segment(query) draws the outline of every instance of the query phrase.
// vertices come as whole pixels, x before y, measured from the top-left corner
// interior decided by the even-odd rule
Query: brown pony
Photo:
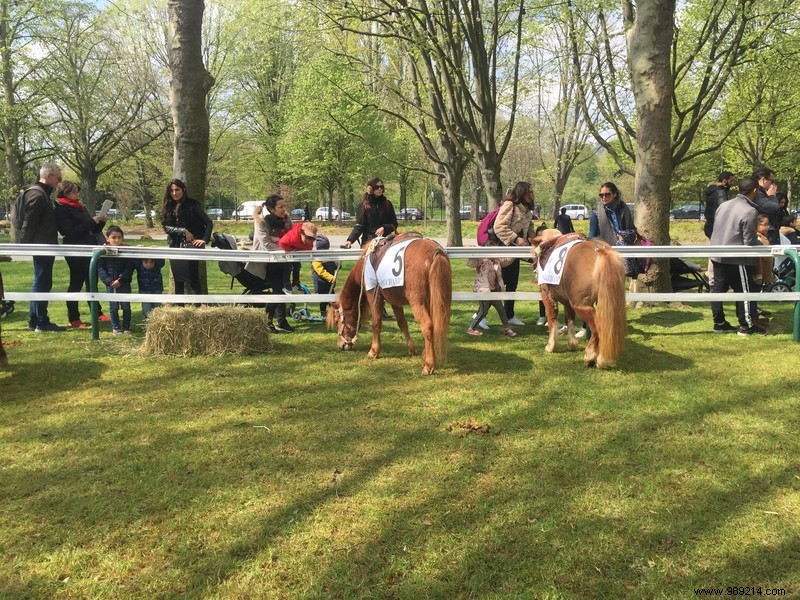
[[[585,322],[591,334],[584,353],[584,364],[590,367],[607,368],[615,366],[623,347],[626,330],[625,287],[625,270],[622,258],[609,244],[600,240],[582,240],[572,246],[563,257],[558,254],[560,246],[574,238],[572,233],[562,236],[558,230],[546,230],[531,241],[536,255],[543,259],[542,254],[549,249],[549,260],[563,260],[563,271],[559,285],[539,284],[548,322],[549,338],[545,351],[554,352],[558,336],[558,301],[564,305],[568,330],[568,349],[573,352],[577,347],[574,322],[576,315]]]
[[[451,310],[452,290],[451,267],[446,251],[435,241],[427,239],[416,239],[405,249],[403,262],[404,284],[400,287],[364,289],[364,261],[368,259],[372,246],[367,246],[350,273],[339,294],[338,302],[331,303],[327,316],[328,328],[338,324],[338,348],[343,351],[352,349],[357,339],[359,327],[369,308],[372,327],[372,343],[368,354],[369,358],[378,358],[381,347],[380,336],[382,315],[385,301],[391,305],[397,322],[405,339],[409,355],[416,355],[416,347],[410,335],[403,305],[410,304],[414,316],[420,326],[425,343],[422,359],[422,374],[431,374],[446,358]],[[403,241],[399,235],[397,241]]]

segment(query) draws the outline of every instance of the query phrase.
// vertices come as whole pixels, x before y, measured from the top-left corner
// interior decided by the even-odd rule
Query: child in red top
[[[296,223],[289,231],[282,236],[278,242],[279,246],[286,252],[301,251],[308,251],[313,249],[317,234],[317,226],[310,222]],[[284,291],[287,293],[292,293],[294,288],[299,288],[300,282],[300,271],[301,263],[292,263],[291,272],[291,288],[288,284],[289,269],[287,269]]]

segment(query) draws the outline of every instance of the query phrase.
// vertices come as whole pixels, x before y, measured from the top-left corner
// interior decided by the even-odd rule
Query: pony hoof
[[[378,352],[371,350],[368,353],[368,358],[375,359],[378,357]]]
[[[423,366],[422,371],[421,370],[422,375],[429,375],[433,374],[435,368],[433,367]]]
[[[545,352],[552,353],[555,351],[555,345],[552,345],[548,344],[545,348]]]
[[[616,362],[614,361],[604,361],[598,360],[595,366],[599,369],[610,369],[616,367]]]

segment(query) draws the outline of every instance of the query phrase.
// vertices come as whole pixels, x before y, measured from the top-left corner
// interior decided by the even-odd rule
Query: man
[[[780,207],[776,197],[777,191],[777,186],[774,181],[775,177],[775,173],[768,168],[763,167],[753,172],[753,178],[758,184],[758,189],[754,202],[759,213],[766,215],[769,219],[769,229],[767,235],[770,245],[780,245],[779,226],[780,228]]]
[[[753,178],[746,178],[739,182],[739,192],[736,197],[720,205],[716,212],[714,226],[710,242],[714,245],[760,246],[760,242],[757,236],[758,209],[754,203],[759,183]],[[755,272],[756,258],[738,257],[711,258],[715,282],[709,288],[712,293],[723,293],[732,288],[736,293],[748,293],[754,289],[752,284]],[[714,325],[712,330],[716,333],[725,333],[737,331],[739,335],[746,336],[757,334],[766,335],[767,331],[754,323],[755,314],[752,301],[736,301],[736,311],[739,322],[738,330],[725,320],[722,302],[711,302]]]
[[[554,223],[554,228],[559,230],[563,234],[574,232],[574,227],[570,216],[566,214],[566,208],[562,207],[559,214]]]
[[[706,198],[704,234],[710,240],[714,225],[715,212],[722,203],[728,200],[728,192],[731,186],[734,182],[734,177],[732,173],[727,171],[721,171],[718,176],[717,181],[709,184],[705,191]]]
[[[61,168],[56,163],[46,163],[41,166],[39,181],[30,186],[24,195],[19,236],[20,244],[58,244],[58,233],[54,208],[50,197],[54,189],[61,180]],[[48,301],[30,301],[28,329],[37,332],[62,332],[65,328],[50,322],[48,314]],[[52,288],[52,280],[54,256],[33,256],[34,274],[32,292],[49,293]]]

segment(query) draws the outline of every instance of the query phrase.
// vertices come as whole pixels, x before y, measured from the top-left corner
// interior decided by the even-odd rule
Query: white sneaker
[[[478,325],[481,329],[488,330],[490,329],[490,327],[486,319],[487,318],[483,318],[478,324]]]
[[[568,330],[568,325],[564,325],[559,328],[558,333],[559,335],[563,335],[567,334]]]
[[[516,317],[513,317],[507,320],[510,325],[523,326],[526,324]]]
[[[546,317],[539,317],[535,324],[538,326],[542,326],[546,325],[547,321]]]
[[[586,335],[586,328],[584,327],[577,331],[575,335],[576,338],[584,338]]]

